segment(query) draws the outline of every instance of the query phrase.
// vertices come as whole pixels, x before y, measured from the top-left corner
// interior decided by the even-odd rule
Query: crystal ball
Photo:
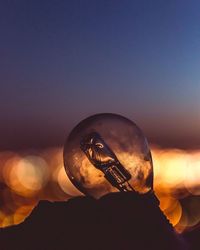
[[[64,164],[67,175],[73,184],[84,194],[98,198],[108,193],[115,192],[126,192],[130,191],[142,194],[153,191],[153,167],[151,154],[147,140],[140,128],[132,121],[120,115],[107,113],[104,114],[97,114],[89,117],[80,122],[70,133],[66,141],[64,148]]]

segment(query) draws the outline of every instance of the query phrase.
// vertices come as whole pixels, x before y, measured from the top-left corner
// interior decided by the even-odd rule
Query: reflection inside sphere
[[[64,163],[67,174],[74,185],[82,192],[97,198],[107,193],[121,191],[135,191],[141,193],[145,193],[151,191],[153,186],[153,171],[151,155],[147,141],[142,132],[136,125],[136,124],[124,117],[114,114],[98,114],[88,118],[79,123],[71,132],[66,142],[64,149]]]
[[[133,190],[129,183],[128,182],[131,178],[131,174],[123,167],[115,155],[109,147],[97,132],[92,132],[81,140],[81,148],[85,153],[89,160],[96,168],[100,170],[104,173],[104,177],[110,182],[112,186],[116,187],[119,191],[123,191],[125,192]]]

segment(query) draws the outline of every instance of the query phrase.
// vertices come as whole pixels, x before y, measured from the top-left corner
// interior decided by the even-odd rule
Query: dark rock
[[[128,193],[120,193],[110,194],[101,198],[100,200],[96,200],[90,197],[82,197],[74,198],[67,202],[58,202],[52,203],[45,201],[41,201],[37,207],[33,211],[31,215],[20,225],[4,229],[1,229],[0,238],[1,250],[12,250],[16,249],[23,250],[69,250],[83,249],[102,250],[110,249],[121,250],[130,249],[145,250],[149,249],[156,250],[156,249],[163,250],[167,249],[172,250],[186,249],[185,245],[181,238],[174,232],[173,228],[159,209],[156,197],[152,194],[139,195],[135,193],[132,192]]]

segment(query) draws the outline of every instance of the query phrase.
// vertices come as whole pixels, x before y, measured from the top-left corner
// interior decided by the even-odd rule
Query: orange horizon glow
[[[3,186],[1,193],[3,204],[0,213],[0,227],[5,227],[21,223],[31,212],[40,199],[54,201],[65,201],[74,196],[82,195],[72,184],[66,175],[63,164],[63,155],[62,148],[53,148],[34,153],[30,152],[17,153],[5,151],[0,153],[0,162],[1,166],[0,175],[0,182]],[[189,151],[176,149],[162,149],[152,145],[152,152],[154,167],[154,189],[156,194],[160,201],[160,207],[161,209],[178,232],[181,232],[189,228],[196,226],[200,221],[200,212],[198,208],[200,204],[198,197],[200,194],[200,150],[193,150]],[[181,201],[188,197],[193,197],[188,201],[189,205],[187,208]]]

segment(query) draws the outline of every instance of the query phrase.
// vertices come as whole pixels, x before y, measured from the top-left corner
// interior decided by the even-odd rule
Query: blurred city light
[[[70,197],[82,195],[72,184],[66,175],[63,164],[63,155],[62,148],[51,148],[33,153],[31,152],[0,152],[0,227],[8,226],[21,223],[31,212],[41,198],[52,201],[57,200],[67,201]],[[179,233],[200,224],[200,150],[189,151],[173,149],[161,149],[152,145],[152,152],[154,167],[154,189],[156,194],[160,201],[160,207],[171,223]]]

